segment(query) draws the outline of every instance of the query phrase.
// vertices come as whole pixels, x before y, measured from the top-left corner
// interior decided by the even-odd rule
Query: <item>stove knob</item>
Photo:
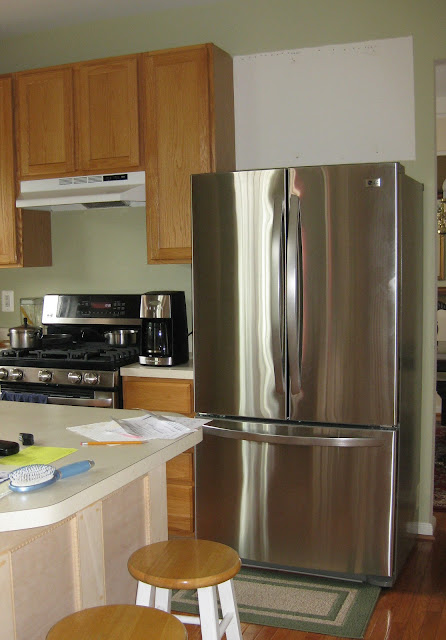
[[[87,384],[92,385],[96,385],[99,381],[99,377],[97,373],[89,372],[88,372],[84,374],[84,380]]]
[[[52,379],[52,372],[48,370],[40,370],[38,373],[38,380],[41,382],[47,383],[51,381]]]
[[[22,371],[19,369],[15,368],[10,371],[10,379],[13,380],[17,381],[22,379],[23,377],[23,371]]]
[[[3,380],[8,378],[8,370],[4,368],[0,368],[0,380]]]
[[[68,372],[68,380],[73,384],[80,384],[82,380],[82,375],[79,371]]]

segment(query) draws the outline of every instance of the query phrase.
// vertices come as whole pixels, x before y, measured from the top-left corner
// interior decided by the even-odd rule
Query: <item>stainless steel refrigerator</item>
[[[412,544],[417,505],[420,411],[422,271],[422,185],[405,175],[405,170],[398,162],[246,171],[192,176],[195,412],[213,418],[196,453],[196,536],[219,541],[236,548],[245,564],[361,580],[387,586],[392,584]]]

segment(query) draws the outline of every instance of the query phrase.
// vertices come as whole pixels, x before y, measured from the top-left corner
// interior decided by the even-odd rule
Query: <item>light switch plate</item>
[[[1,304],[2,312],[14,312],[14,291],[10,290],[2,290],[1,295]]]

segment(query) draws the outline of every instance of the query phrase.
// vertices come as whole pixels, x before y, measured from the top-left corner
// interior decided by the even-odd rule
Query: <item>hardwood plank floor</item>
[[[392,589],[383,589],[367,629],[364,640],[446,640],[446,512],[435,512],[437,523],[434,540],[419,539]],[[246,624],[242,624],[243,640],[334,640],[332,636]],[[189,640],[201,640],[201,634],[198,627],[187,625]]]

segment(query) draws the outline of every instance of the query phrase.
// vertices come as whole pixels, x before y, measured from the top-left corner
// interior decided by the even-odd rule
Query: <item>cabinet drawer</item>
[[[169,533],[193,534],[194,530],[194,490],[192,486],[169,484],[167,486],[167,503],[168,511]]]
[[[143,378],[131,377],[123,379],[124,408],[138,408],[150,411],[173,412],[189,415],[193,414],[193,380],[169,380],[161,378]]]
[[[167,482],[177,482],[179,481],[192,483],[194,479],[193,468],[193,450],[185,452],[170,460],[166,464],[166,468]]]

